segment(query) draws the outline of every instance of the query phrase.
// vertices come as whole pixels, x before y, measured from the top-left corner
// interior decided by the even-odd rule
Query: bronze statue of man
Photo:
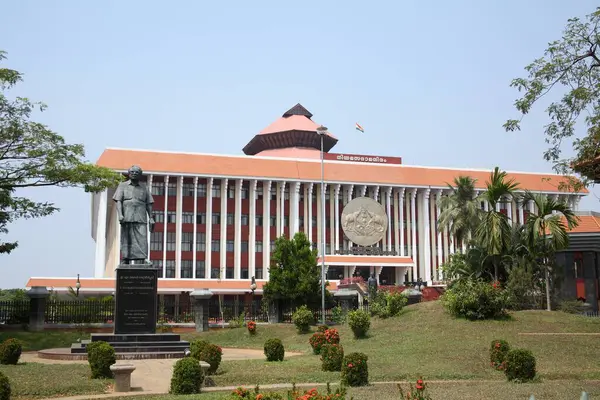
[[[128,170],[129,180],[119,184],[113,197],[116,204],[118,219],[121,226],[121,252],[123,264],[141,264],[149,263],[148,240],[148,222],[150,232],[153,232],[155,223],[152,217],[152,210],[154,201],[152,196],[146,185],[139,181],[143,172],[139,166],[135,165]]]

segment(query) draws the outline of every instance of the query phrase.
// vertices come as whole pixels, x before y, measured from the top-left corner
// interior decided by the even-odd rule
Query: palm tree
[[[441,232],[447,229],[450,234],[454,237],[457,243],[458,247],[464,247],[467,240],[471,238],[480,222],[481,218],[481,210],[479,206],[479,202],[476,198],[475,185],[476,181],[472,178],[467,176],[459,176],[454,179],[454,185],[448,184],[451,195],[441,197],[439,202],[440,210],[440,214],[438,217],[438,230]]]
[[[551,312],[550,287],[550,278],[551,262],[556,251],[561,250],[568,247],[569,239],[567,231],[572,229],[578,225],[579,218],[575,214],[565,202],[559,202],[548,196],[532,193],[527,190],[522,200],[525,202],[532,201],[535,205],[536,212],[529,214],[526,224],[526,228],[529,245],[533,248],[539,249],[540,254],[545,272],[547,310]]]
[[[479,197],[483,200],[489,202],[489,211],[485,212],[481,223],[476,230],[476,239],[479,245],[487,251],[488,255],[492,257],[494,268],[494,278],[498,281],[498,269],[502,256],[506,251],[510,244],[511,238],[511,227],[508,218],[508,216],[498,210],[498,205],[507,201],[508,197],[513,196],[514,192],[518,189],[518,185],[514,179],[507,179],[507,175],[505,171],[500,171],[497,166],[490,175],[490,179],[486,184],[486,191]]]

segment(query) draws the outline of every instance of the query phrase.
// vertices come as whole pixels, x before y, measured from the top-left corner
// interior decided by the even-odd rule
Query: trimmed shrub
[[[199,339],[193,340],[190,345],[190,352],[192,357],[200,361],[200,355],[204,348],[210,344],[209,342],[204,340]]]
[[[368,313],[362,310],[356,310],[348,313],[348,322],[351,329],[354,335],[357,339],[366,337],[368,331],[370,327],[370,317]]]
[[[2,373],[0,371],[0,400],[10,400],[11,394],[11,388],[9,379]]]
[[[320,354],[322,346],[326,343],[325,333],[321,332],[317,332],[313,334],[309,340],[309,344],[310,344],[313,350],[313,354],[317,355]]]
[[[178,395],[189,394],[195,394],[200,393],[202,384],[204,379],[202,369],[198,360],[192,357],[187,357],[179,360],[175,363],[170,385],[170,393]]]
[[[16,365],[18,362],[22,352],[22,343],[18,340],[13,338],[9,338],[3,342],[0,346],[0,364],[9,365]]]
[[[100,341],[95,342],[92,342],[86,345],[86,349],[88,358],[88,362],[90,366],[92,379],[113,378],[113,374],[109,367],[117,362],[114,348],[106,342]]]
[[[497,370],[504,370],[504,363],[506,359],[506,355],[509,353],[510,347],[508,343],[504,340],[493,340],[491,343],[489,352],[490,354],[490,360],[491,366]]]
[[[393,293],[389,292],[386,297],[387,303],[387,311],[391,317],[395,317],[395,316],[399,315],[402,310],[408,303],[408,299],[406,295],[397,292]]]
[[[324,332],[325,338],[327,344],[339,344],[340,340],[339,332],[336,329],[332,328],[333,329],[328,329]]]
[[[344,351],[342,346],[338,344],[325,344],[321,349],[322,371],[341,371],[342,364],[344,357]]]
[[[328,325],[327,325],[319,325],[317,328],[317,332],[321,332],[323,333],[330,328],[329,327]]]
[[[257,325],[256,322],[252,321],[249,321],[247,324],[247,329],[250,335],[255,335],[256,333],[256,329]]]
[[[305,305],[298,308],[292,317],[293,322],[297,329],[298,333],[308,333],[310,330],[310,325],[314,323],[314,315]]]
[[[509,381],[526,382],[533,380],[536,374],[536,361],[531,351],[523,349],[513,349],[508,352],[506,356],[504,371],[506,376]]]
[[[455,317],[463,317],[470,320],[478,320],[499,318],[506,316],[506,311],[510,303],[509,302],[507,291],[502,289],[500,286],[477,280],[465,280],[457,282],[447,289],[443,296],[441,297],[442,303],[448,312]]]
[[[210,366],[207,371],[207,374],[210,375],[214,374],[218,369],[222,359],[222,347],[212,344],[206,344],[203,348],[199,355],[199,359],[198,360],[207,362]]]
[[[285,352],[283,344],[280,339],[273,338],[275,339],[270,339],[265,342],[264,347],[264,353],[268,361],[283,361]]]
[[[343,358],[343,361],[341,371],[341,376],[342,384],[349,386],[363,386],[368,385],[368,366],[367,364],[368,356],[362,353],[351,353]]]

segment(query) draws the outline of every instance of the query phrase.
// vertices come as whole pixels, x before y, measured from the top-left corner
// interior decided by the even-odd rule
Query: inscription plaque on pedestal
[[[153,268],[144,267],[138,268],[127,266],[116,268],[116,275],[115,334],[154,334],[156,331],[157,309],[157,288],[158,270]]]

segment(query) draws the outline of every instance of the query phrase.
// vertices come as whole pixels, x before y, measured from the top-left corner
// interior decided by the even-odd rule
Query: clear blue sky
[[[311,111],[316,122],[325,124],[341,140],[333,151],[401,156],[406,164],[479,168],[494,168],[540,172],[552,170],[543,159],[545,114],[540,106],[525,122],[522,133],[505,133],[501,126],[506,119],[517,116],[512,105],[518,93],[508,86],[511,79],[523,74],[523,67],[541,54],[550,40],[558,39],[568,18],[591,13],[598,3],[590,0],[420,1],[231,1],[220,3],[216,1],[33,1],[21,0],[4,3],[0,17],[0,48],[9,52],[5,65],[25,73],[25,83],[19,86],[18,93],[47,103],[50,109],[35,117],[71,141],[85,144],[88,158],[95,161],[106,146],[238,154],[250,138],[299,101]],[[21,245],[11,254],[0,258],[3,275],[0,287],[23,287],[29,276],[93,276],[94,244],[90,234],[90,196],[77,189],[38,189],[28,192],[37,199],[54,201],[62,211],[45,219],[18,222],[10,227],[9,239],[17,239]],[[581,208],[600,209],[600,201],[590,195]],[[367,130],[363,135],[353,129],[357,121]]]

